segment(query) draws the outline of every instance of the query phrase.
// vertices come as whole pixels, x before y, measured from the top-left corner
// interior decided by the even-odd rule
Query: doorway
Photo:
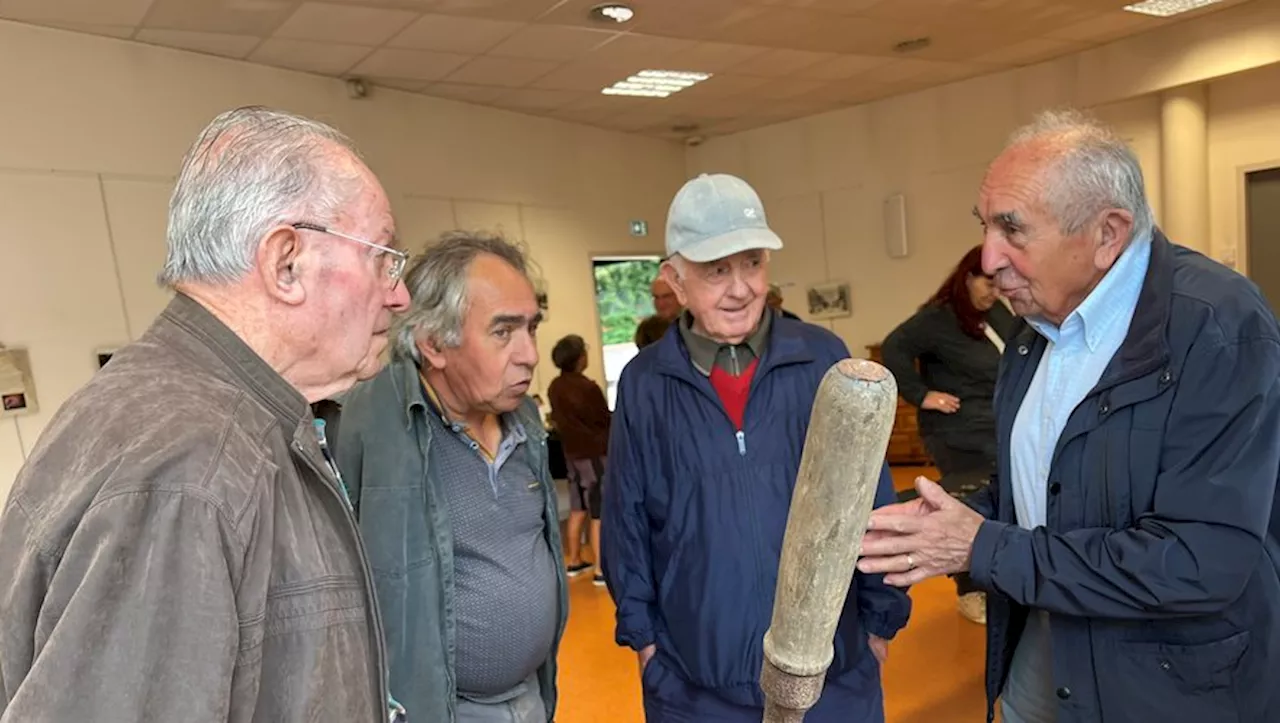
[[[596,302],[602,343],[603,369],[607,384],[606,396],[610,410],[614,408],[616,396],[616,385],[623,369],[638,352],[634,339],[636,328],[643,319],[654,313],[651,294],[651,283],[657,276],[661,261],[659,256],[609,256],[592,258]]]
[[[1246,173],[1246,242],[1249,276],[1258,286],[1270,304],[1274,312],[1280,315],[1280,167]]]

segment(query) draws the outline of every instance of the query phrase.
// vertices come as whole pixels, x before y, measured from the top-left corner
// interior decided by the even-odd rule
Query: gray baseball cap
[[[742,179],[726,174],[702,174],[686,183],[675,196],[669,209],[666,231],[666,251],[668,257],[678,254],[693,262],[715,261],[749,249],[781,249],[784,243],[768,226],[762,202],[754,190]]]

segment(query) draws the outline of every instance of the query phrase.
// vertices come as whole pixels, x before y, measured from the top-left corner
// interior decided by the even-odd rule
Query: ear
[[[273,228],[259,245],[256,254],[257,270],[264,288],[271,297],[283,303],[291,305],[299,305],[305,301],[306,293],[301,274],[304,265],[301,238],[297,230],[286,226]]]
[[[415,344],[422,358],[429,367],[439,369],[445,368],[447,361],[442,347],[438,345],[434,340],[430,340],[423,336],[419,336],[415,338]]]
[[[1129,211],[1121,209],[1109,209],[1103,215],[1096,232],[1094,258],[1095,267],[1100,271],[1108,271],[1130,243],[1134,228],[1134,217]]]
[[[679,303],[683,306],[687,306],[687,297],[684,285],[674,264],[669,260],[662,262],[660,269],[660,274],[662,278],[670,287],[675,294]]]

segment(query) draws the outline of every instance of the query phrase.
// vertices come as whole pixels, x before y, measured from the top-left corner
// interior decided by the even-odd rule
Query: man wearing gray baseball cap
[[[781,317],[766,305],[769,255],[784,245],[769,227],[761,200],[744,180],[719,173],[692,178],[676,195],[668,214],[663,275],[685,309],[670,333],[638,354],[621,373],[611,435],[603,515],[603,573],[617,608],[616,641],[638,651],[646,717],[649,723],[760,721],[765,700],[757,682],[763,661],[762,640],[770,620],[786,520],[816,390],[829,366],[850,355],[843,341],[823,327]],[[857,573],[834,639],[834,655],[821,698],[805,719],[807,723],[878,723],[884,720],[880,672],[888,641],[906,624],[911,605],[905,591],[885,586],[880,577]],[[875,506],[895,502],[887,465],[882,470]]]

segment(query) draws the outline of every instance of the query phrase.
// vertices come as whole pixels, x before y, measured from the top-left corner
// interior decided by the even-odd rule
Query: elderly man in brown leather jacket
[[[170,205],[167,259],[160,279],[177,294],[149,330],[61,407],[17,477],[0,522],[0,720],[4,723],[214,721],[289,723],[307,721],[387,721],[389,714],[384,650],[368,564],[348,502],[309,405],[376,374],[393,312],[408,305],[388,198],[347,138],[323,124],[269,109],[245,108],[219,115],[201,134],[184,161]]]

